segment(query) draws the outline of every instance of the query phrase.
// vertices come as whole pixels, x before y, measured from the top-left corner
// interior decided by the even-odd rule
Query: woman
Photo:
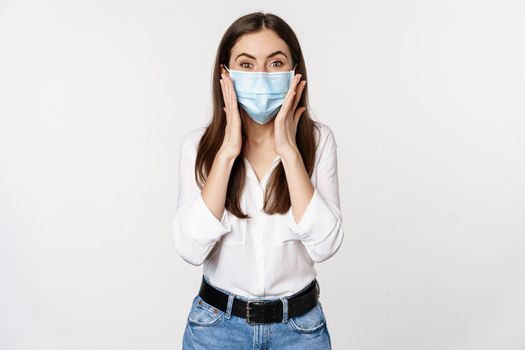
[[[319,286],[314,265],[327,259],[337,252],[343,239],[342,219],[339,204],[336,145],[333,133],[328,126],[310,118],[307,109],[306,68],[299,43],[292,29],[279,16],[257,12],[240,17],[228,28],[219,45],[213,74],[213,119],[209,125],[189,131],[182,140],[179,157],[179,194],[176,214],[171,226],[177,251],[185,261],[196,266],[204,264],[200,289],[191,306],[183,339],[183,349],[331,349],[331,342],[326,320],[319,298]]]

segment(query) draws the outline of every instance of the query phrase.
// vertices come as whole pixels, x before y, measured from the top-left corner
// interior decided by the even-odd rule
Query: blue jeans
[[[287,312],[287,301],[284,297],[280,298],[284,303],[283,321],[265,324],[249,325],[245,319],[231,314],[234,297],[245,301],[252,300],[262,300],[263,298],[248,299],[214,286],[225,293],[229,294],[227,310],[223,311],[218,309],[207,303],[198,295],[193,300],[187,320],[183,338],[183,350],[201,350],[218,349],[222,350],[273,349],[281,349],[300,350],[304,349],[321,350],[331,350],[331,340],[322,306],[320,302],[312,309],[303,315],[289,318]],[[210,282],[205,275],[204,277],[208,283]]]

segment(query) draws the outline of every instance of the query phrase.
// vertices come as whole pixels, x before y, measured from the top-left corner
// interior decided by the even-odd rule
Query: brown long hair
[[[200,189],[203,187],[224,137],[226,124],[226,116],[223,106],[225,105],[220,85],[220,64],[228,65],[232,48],[240,37],[245,34],[256,32],[265,28],[273,30],[289,47],[293,62],[297,64],[296,73],[300,73],[303,79],[307,80],[306,67],[299,42],[294,32],[286,22],[276,15],[269,13],[256,12],[242,16],[232,23],[223,36],[218,47],[214,67],[212,81],[213,116],[199,142],[195,166],[195,178]],[[297,125],[296,142],[307,171],[310,177],[314,167],[316,144],[314,134],[315,123],[310,117],[308,111],[308,83],[303,90],[298,106],[307,106]],[[284,214],[290,209],[291,203],[286,176],[283,165],[279,163],[271,173],[265,193],[263,210],[268,214]],[[231,172],[226,195],[225,208],[234,215],[240,218],[251,218],[240,208],[240,201],[246,173],[243,151],[235,160]],[[243,127],[242,132],[243,145],[245,145],[247,137]]]

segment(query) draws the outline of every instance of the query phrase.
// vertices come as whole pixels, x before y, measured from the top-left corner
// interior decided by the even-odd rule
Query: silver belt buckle
[[[260,301],[256,300],[254,301],[247,301],[246,310],[246,322],[251,325],[265,324],[263,323],[265,322],[256,322],[251,319],[252,316],[256,316],[249,311],[254,309],[250,306],[253,304],[258,305],[262,305],[267,304],[263,301]]]

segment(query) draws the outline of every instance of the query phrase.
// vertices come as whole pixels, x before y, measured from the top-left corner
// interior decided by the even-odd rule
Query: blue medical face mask
[[[286,95],[295,75],[295,65],[292,71],[278,72],[248,72],[229,69],[225,66],[229,73],[229,75],[233,82],[238,102],[251,118],[256,122],[260,124],[264,124],[268,122],[276,115],[284,101]]]

